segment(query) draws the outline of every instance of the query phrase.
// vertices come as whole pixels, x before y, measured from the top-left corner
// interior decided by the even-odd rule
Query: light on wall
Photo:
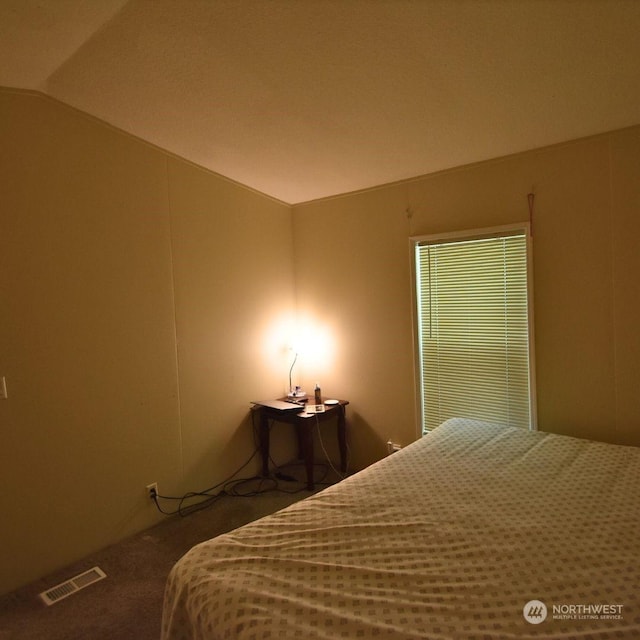
[[[292,313],[288,314],[284,314],[270,322],[264,334],[263,341],[263,361],[269,372],[275,376],[282,377],[282,388],[289,390],[289,386],[285,381],[285,371],[288,372],[291,365],[291,360],[294,355],[291,350],[292,342],[291,336],[295,334],[295,320]]]
[[[290,393],[297,386],[301,387],[300,380],[306,377],[305,384],[313,385],[327,374],[333,361],[334,351],[334,341],[330,329],[310,316],[299,317],[290,345],[290,352],[293,356],[289,374],[290,380]],[[293,376],[294,364],[297,376]],[[296,386],[296,377],[299,382]]]
[[[308,315],[300,316],[296,319],[289,315],[281,317],[272,324],[266,333],[264,343],[264,355],[268,360],[271,368],[275,374],[286,376],[286,393],[292,392],[296,387],[312,389],[316,382],[321,382],[329,376],[334,356],[334,340],[330,328]]]

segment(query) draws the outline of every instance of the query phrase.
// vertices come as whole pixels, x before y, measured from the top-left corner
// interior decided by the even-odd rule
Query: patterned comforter
[[[599,639],[640,637],[640,448],[625,447],[459,419],[449,420],[425,437],[342,482],[277,513],[194,547],[173,568],[166,587],[162,640],[346,638],[441,639],[530,638]]]

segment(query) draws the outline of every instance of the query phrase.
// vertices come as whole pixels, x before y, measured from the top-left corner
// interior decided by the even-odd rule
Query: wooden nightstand
[[[296,427],[299,450],[299,456],[305,463],[307,479],[307,489],[314,490],[313,467],[314,455],[313,430],[316,424],[332,419],[337,421],[337,438],[340,455],[340,469],[342,473],[346,473],[347,467],[346,424],[346,406],[350,403],[345,400],[338,400],[337,404],[325,404],[323,413],[307,413],[304,405],[300,405],[300,410],[294,409],[283,410],[258,404],[254,405],[253,410],[259,413],[259,441],[262,460],[262,476],[269,477],[270,420],[276,423],[285,423],[292,424]]]

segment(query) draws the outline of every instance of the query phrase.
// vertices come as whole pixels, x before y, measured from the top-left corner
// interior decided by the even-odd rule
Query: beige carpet
[[[165,580],[172,565],[193,545],[285,507],[309,495],[307,490],[294,493],[272,491],[252,497],[238,497],[224,496],[206,508],[184,517],[171,516],[156,526],[21,589],[0,597],[0,640],[159,640],[163,593]],[[43,604],[38,594],[97,565],[107,574],[106,578],[48,607]],[[294,490],[304,485],[289,482],[280,483],[283,489]]]

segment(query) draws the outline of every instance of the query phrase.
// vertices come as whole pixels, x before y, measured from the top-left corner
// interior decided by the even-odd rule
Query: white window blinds
[[[423,433],[452,417],[468,417],[507,425],[532,428],[531,407],[527,266],[527,239],[524,232],[513,235],[467,240],[441,241],[421,241],[416,244],[416,270],[418,331]]]

